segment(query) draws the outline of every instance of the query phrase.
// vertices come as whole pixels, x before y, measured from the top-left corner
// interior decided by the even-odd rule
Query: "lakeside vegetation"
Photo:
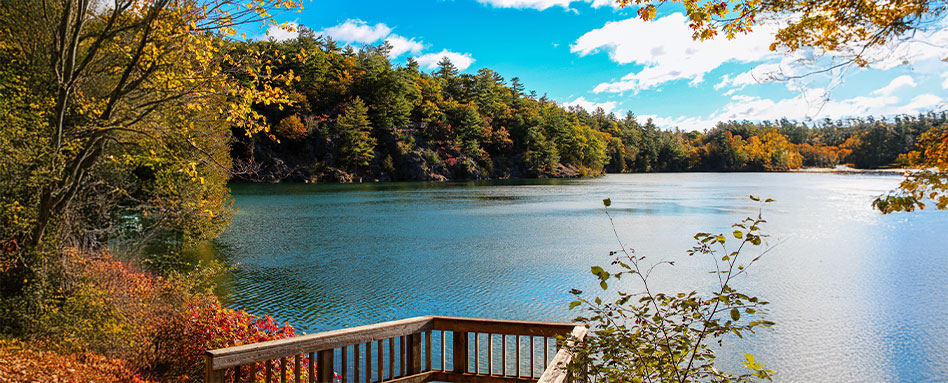
[[[287,87],[291,105],[258,106],[257,111],[274,124],[272,131],[251,134],[235,128],[232,149],[239,181],[342,182],[596,176],[604,173],[690,171],[783,171],[805,167],[833,167],[844,163],[863,169],[923,166],[926,140],[919,145],[922,134],[936,135],[948,120],[946,112],[883,118],[859,118],[805,122],[785,120],[757,122],[745,121],[722,122],[703,131],[668,130],[630,112],[624,116],[563,106],[535,92],[527,92],[517,76],[508,80],[486,67],[473,74],[463,74],[446,58],[429,74],[410,58],[405,65],[395,65],[387,58],[391,46],[342,47],[302,26],[299,37],[289,40],[246,43],[276,63],[274,73],[294,73],[299,79]]]

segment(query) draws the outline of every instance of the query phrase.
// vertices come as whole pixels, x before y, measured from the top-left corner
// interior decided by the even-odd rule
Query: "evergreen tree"
[[[368,109],[360,98],[356,97],[346,108],[336,122],[336,134],[338,141],[338,153],[340,162],[347,170],[354,171],[362,170],[369,166],[374,159],[374,148],[377,140],[371,135],[372,128],[368,116]]]

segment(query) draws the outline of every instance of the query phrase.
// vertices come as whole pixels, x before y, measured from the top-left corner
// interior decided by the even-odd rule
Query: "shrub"
[[[759,327],[768,327],[774,323],[761,318],[766,302],[738,291],[733,285],[733,278],[742,274],[764,254],[748,259],[747,249],[762,245],[766,236],[761,234],[759,226],[766,222],[758,213],[757,217],[749,217],[733,225],[734,232],[727,234],[698,233],[694,237],[697,243],[688,254],[715,258],[715,269],[711,270],[717,285],[711,292],[694,291],[665,294],[649,284],[649,276],[655,267],[665,265],[673,266],[675,262],[663,260],[651,265],[645,263],[646,257],[638,255],[619,241],[620,250],[611,252],[616,273],[597,266],[590,270],[598,279],[604,291],[624,277],[638,287],[638,291],[618,291],[615,303],[604,302],[599,296],[592,300],[581,298],[571,303],[570,308],[585,307],[587,314],[576,319],[593,329],[591,334],[571,348],[575,358],[567,368],[576,381],[617,382],[742,382],[760,379],[770,380],[774,372],[755,361],[754,355],[746,354],[744,364],[749,371],[736,375],[718,370],[715,365],[716,353],[708,344],[721,342],[730,334],[741,337]],[[612,202],[606,198],[603,203],[608,208]],[[573,294],[580,296],[583,291],[573,290]],[[732,239],[736,244],[725,245]]]
[[[292,337],[296,335],[294,328],[288,324],[279,325],[271,316],[258,317],[239,310],[226,309],[214,296],[204,296],[190,302],[184,314],[165,323],[158,338],[159,343],[167,345],[159,349],[158,359],[162,361],[166,370],[182,380],[200,376],[204,370],[204,352],[208,350]],[[258,373],[263,374],[263,368],[258,368]],[[273,367],[279,369],[278,360]]]

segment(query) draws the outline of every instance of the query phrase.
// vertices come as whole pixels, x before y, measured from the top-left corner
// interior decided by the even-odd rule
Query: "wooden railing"
[[[528,382],[561,383],[568,380],[562,366],[569,362],[571,354],[555,342],[557,335],[582,340],[587,328],[575,324],[426,316],[221,349],[206,352],[206,381],[210,383],[226,382],[278,382],[361,383],[384,382],[401,383],[434,381],[476,383],[524,383]]]

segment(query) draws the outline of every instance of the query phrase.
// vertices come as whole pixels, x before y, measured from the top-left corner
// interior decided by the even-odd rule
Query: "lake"
[[[652,261],[664,259],[677,261],[673,268],[662,268],[653,275],[654,285],[665,291],[708,290],[714,286],[710,260],[686,256],[696,231],[729,232],[729,225],[758,211],[748,194],[776,199],[763,210],[771,251],[735,283],[739,289],[770,301],[768,318],[778,324],[742,342],[727,338],[718,357],[723,369],[740,373],[742,354],[749,352],[777,372],[777,382],[948,382],[948,212],[933,211],[882,215],[870,208],[871,199],[899,184],[898,176],[793,173],[614,174],[594,179],[340,185],[284,184],[232,184],[237,209],[232,226],[215,244],[224,260],[238,265],[226,287],[228,305],[254,313],[271,315],[309,333],[422,315],[447,315],[529,320],[569,321],[579,313],[568,311],[571,287],[591,293],[602,292],[588,268],[609,263],[609,251],[618,247],[601,201],[611,197],[616,227],[624,243]]]

